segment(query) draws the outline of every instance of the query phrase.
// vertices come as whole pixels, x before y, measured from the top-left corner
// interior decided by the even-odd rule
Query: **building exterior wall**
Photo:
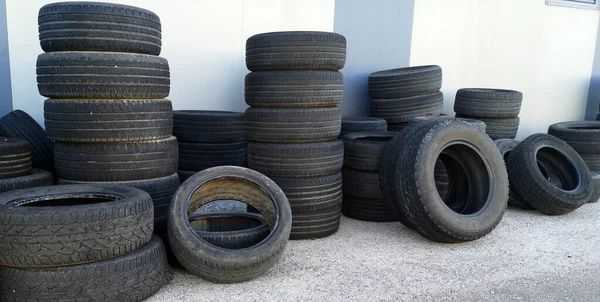
[[[11,77],[10,70],[9,54],[6,16],[6,6],[4,0],[0,0],[0,116],[12,111]]]

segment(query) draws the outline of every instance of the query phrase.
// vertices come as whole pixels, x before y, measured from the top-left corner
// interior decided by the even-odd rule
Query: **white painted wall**
[[[169,98],[173,103],[174,109],[198,109],[243,111],[247,107],[243,99],[243,80],[247,70],[245,66],[245,42],[248,37],[263,32],[293,30],[310,30],[333,31],[335,0],[225,0],[221,1],[203,0],[114,0],[114,2],[146,8],[158,14],[162,21],[163,46],[161,56],[169,60],[171,72],[171,93]],[[43,98],[37,92],[35,64],[37,56],[42,51],[38,41],[37,16],[39,8],[48,3],[57,2],[52,0],[6,0],[13,100],[15,109],[21,109],[29,113],[40,122],[43,122]]]
[[[470,87],[487,87],[513,89],[524,92],[519,138],[535,132],[546,132],[549,125],[560,121],[583,120],[585,112],[595,47],[599,16],[598,11],[549,6],[542,0],[417,0],[415,6],[410,65],[439,64],[443,69],[444,77],[442,90],[445,96],[444,113],[453,113],[454,95],[459,88]]]

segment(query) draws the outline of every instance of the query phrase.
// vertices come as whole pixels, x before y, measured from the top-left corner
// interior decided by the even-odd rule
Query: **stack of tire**
[[[400,131],[406,127],[410,118],[424,116],[437,116],[441,114],[443,107],[443,95],[440,91],[442,84],[442,69],[436,65],[430,65],[386,70],[373,73],[369,76],[368,85],[369,93],[371,97],[371,116],[386,119],[389,131]]]
[[[520,120],[518,116],[520,112],[523,96],[521,92],[510,90],[496,89],[474,88],[464,88],[457,91],[454,106],[456,117],[468,118],[483,121],[486,125],[486,132],[493,140],[504,139],[514,139],[517,134]]]
[[[159,290],[166,282],[166,258],[163,244],[160,238],[152,235],[153,219],[153,207],[151,197],[139,189],[121,186],[63,185],[16,190],[0,194],[0,273],[0,301],[141,301]]]
[[[275,32],[255,35],[248,39],[246,45],[246,65],[251,72],[245,77],[245,102],[252,107],[246,110],[246,134],[248,138],[248,167],[260,172],[274,180],[286,194],[291,205],[293,216],[291,239],[305,239],[327,237],[338,230],[341,215],[342,183],[343,143],[338,138],[341,127],[341,109],[337,107],[342,98],[343,84],[343,74],[337,71],[344,67],[346,55],[346,39],[340,34],[324,32]]]
[[[179,157],[178,174],[181,182],[198,172],[208,168],[227,165],[245,167],[247,159],[247,140],[245,134],[243,113],[220,111],[181,110],[173,112],[173,135],[177,138],[179,146]]]
[[[16,138],[0,137],[0,193],[18,189],[22,189],[43,186],[54,185],[54,180],[53,175],[49,172],[44,170],[32,168],[32,153],[30,143]]]
[[[352,218],[367,221],[382,222],[397,221],[388,203],[383,199],[383,195],[380,184],[379,173],[383,153],[388,143],[392,140],[396,133],[394,132],[380,131],[382,132],[356,132],[347,134],[342,137],[344,144],[344,168],[342,169],[343,179],[343,197],[342,210],[345,215]]]
[[[179,185],[179,179],[176,173],[178,157],[177,139],[172,136],[172,103],[165,98],[170,92],[170,72],[167,60],[158,56],[161,49],[161,24],[158,16],[147,10],[129,6],[105,3],[81,2],[65,2],[46,5],[40,9],[38,20],[41,46],[46,53],[39,55],[37,62],[37,80],[40,94],[50,98],[44,102],[45,123],[48,136],[55,141],[55,166],[60,184],[81,184],[85,183],[130,186],[146,191],[154,199],[156,224],[165,224],[170,201]]]

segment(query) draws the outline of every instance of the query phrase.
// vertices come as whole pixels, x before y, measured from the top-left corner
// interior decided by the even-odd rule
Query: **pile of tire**
[[[163,244],[160,238],[152,235],[153,221],[153,205],[150,195],[138,189],[120,186],[76,185],[60,185],[16,190],[0,194],[0,292],[0,301],[141,301],[158,291],[166,282],[167,263]]]
[[[178,173],[181,183],[197,172],[208,168],[227,165],[245,167],[247,160],[247,140],[245,134],[243,113],[222,111],[186,110],[173,111],[173,135],[177,138],[179,146],[179,156]]]
[[[338,71],[345,65],[346,51],[346,40],[342,35],[326,32],[275,32],[255,35],[249,38],[246,44],[246,66],[251,72],[245,77],[245,102],[252,107],[245,111],[247,137],[249,141],[248,150],[248,167],[273,179],[285,193],[291,205],[293,216],[291,239],[305,239],[325,237],[335,233],[338,229],[341,215],[343,144],[338,138],[341,127],[341,109],[336,106],[341,102],[343,89],[343,75]]]
[[[54,183],[54,178],[52,174],[45,170],[32,168],[32,151],[30,143],[21,139],[4,137],[0,137],[0,193],[18,189],[21,189],[53,185]]]
[[[342,137],[344,144],[344,166],[342,170],[343,180],[343,197],[342,208],[343,214],[349,217],[360,220],[378,222],[382,222],[397,221],[389,205],[383,198],[383,194],[380,184],[379,173],[383,153],[388,143],[392,140],[396,133],[394,132],[381,131],[379,132],[355,132],[347,134]]]
[[[437,116],[441,114],[443,107],[443,95],[440,91],[442,84],[442,68],[436,65],[430,65],[386,70],[373,73],[369,76],[368,83],[369,93],[372,99],[370,103],[371,107],[370,112],[372,117],[383,118],[388,122],[388,131],[400,131],[406,127],[410,118],[424,116]]]
[[[475,88],[465,88],[457,90],[454,106],[454,110],[457,117],[474,119],[482,121],[486,124],[486,132],[493,140],[504,139],[514,139],[518,131],[520,120],[518,116],[520,112],[523,96],[521,92],[511,90],[497,89]]]
[[[156,223],[165,223],[170,201],[180,183],[177,175],[178,147],[176,138],[172,136],[173,121],[171,101],[163,98],[168,96],[170,88],[170,72],[167,60],[157,56],[161,49],[161,25],[159,17],[151,11],[129,6],[105,3],[81,2],[65,2],[46,5],[40,9],[38,18],[40,42],[45,52],[37,57],[37,78],[39,93],[49,98],[44,102],[44,115],[47,134],[55,143],[55,166],[59,184],[104,184],[128,186],[146,191],[154,199]]]

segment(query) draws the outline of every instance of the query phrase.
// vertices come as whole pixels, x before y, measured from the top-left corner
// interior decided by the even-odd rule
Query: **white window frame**
[[[546,0],[546,5],[559,6],[575,8],[589,9],[596,10],[600,10],[600,0]]]

